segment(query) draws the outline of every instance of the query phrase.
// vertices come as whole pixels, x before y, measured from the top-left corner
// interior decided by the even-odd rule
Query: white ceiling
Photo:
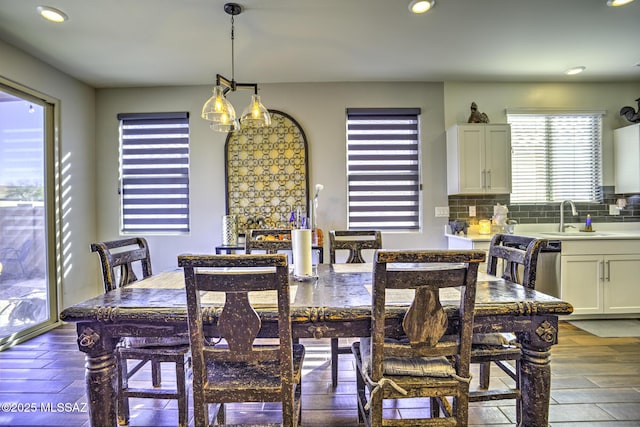
[[[274,83],[282,82],[409,81],[577,81],[640,81],[640,0],[620,8],[606,7],[606,0],[436,0],[435,8],[426,15],[411,15],[408,10],[409,0],[238,0],[245,10],[235,18],[235,80],[242,82]],[[231,79],[230,16],[223,11],[224,0],[0,0],[0,38],[82,81],[96,87],[111,87],[212,84],[217,72]],[[56,7],[67,13],[70,19],[64,24],[52,24],[39,17],[35,7],[42,4]],[[577,65],[587,66],[585,73],[570,77],[563,74],[564,70]]]

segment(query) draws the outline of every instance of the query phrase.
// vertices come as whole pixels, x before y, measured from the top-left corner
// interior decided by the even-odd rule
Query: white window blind
[[[347,112],[347,167],[348,189],[348,229],[416,230],[420,225],[420,185],[419,126],[418,117],[421,109],[411,108],[383,109],[357,109],[349,108]]]
[[[512,160],[512,186],[511,203],[539,203],[558,202],[569,199],[574,201],[591,202],[602,202],[601,185],[602,180],[601,165],[601,113],[579,114],[508,114],[507,119],[511,126]]]
[[[120,130],[121,228],[123,234],[156,233],[187,233],[189,229],[189,132],[188,113],[138,113],[134,114],[119,114]]]

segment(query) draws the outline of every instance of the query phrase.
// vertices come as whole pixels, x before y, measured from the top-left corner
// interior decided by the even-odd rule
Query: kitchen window
[[[420,149],[419,122],[420,108],[348,108],[347,113],[347,170],[348,192],[348,229],[417,230],[420,226]]]
[[[169,234],[181,234],[189,232],[189,118],[188,113],[136,113],[117,115],[120,122],[120,184],[121,206],[121,233],[126,234],[154,233]]]
[[[511,203],[541,203],[560,202],[567,199],[584,202],[602,202],[601,133],[602,112],[570,113],[512,113],[507,113],[507,120],[511,126],[512,162],[512,184]]]

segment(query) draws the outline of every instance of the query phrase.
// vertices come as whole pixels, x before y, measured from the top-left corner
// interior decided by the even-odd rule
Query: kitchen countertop
[[[552,240],[609,240],[632,239],[640,239],[640,223],[625,224],[609,223],[594,225],[594,232],[581,232],[576,230],[583,225],[571,224],[577,229],[561,233],[557,231],[558,224],[532,225],[525,224],[517,226],[514,234]],[[466,236],[462,234],[456,235],[450,233],[447,228],[445,232],[445,237],[455,239],[460,239],[473,242],[489,242],[494,234],[482,234],[478,233],[477,226],[470,226]]]

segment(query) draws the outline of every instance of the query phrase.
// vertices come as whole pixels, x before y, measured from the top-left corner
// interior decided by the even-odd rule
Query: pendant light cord
[[[232,14],[231,19],[231,53],[232,59],[231,57],[232,79],[232,86],[234,86],[232,89],[235,90],[235,85],[234,62],[234,38],[235,40],[234,31],[234,17]]]

